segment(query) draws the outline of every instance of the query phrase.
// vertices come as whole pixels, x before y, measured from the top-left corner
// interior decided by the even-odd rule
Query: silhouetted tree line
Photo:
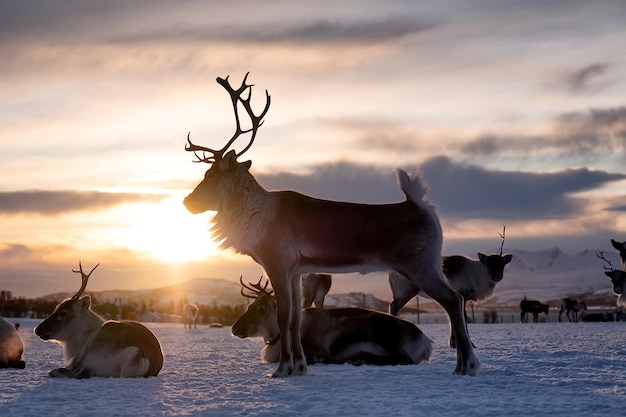
[[[158,306],[155,300],[135,302],[128,300],[117,299],[113,301],[99,302],[98,296],[91,294],[92,304],[92,309],[106,319],[138,320],[145,313],[152,312],[162,315],[172,316],[181,315],[183,306],[186,302],[182,299],[172,301]],[[23,317],[44,318],[51,314],[61,300],[51,301],[40,298],[33,299],[21,297],[12,297],[11,291],[2,291],[0,298],[0,316],[9,317]],[[242,304],[234,306],[212,304],[210,305],[197,304],[199,308],[199,323],[207,324],[213,322],[219,322],[225,325],[232,325],[242,313],[246,310],[246,306]]]

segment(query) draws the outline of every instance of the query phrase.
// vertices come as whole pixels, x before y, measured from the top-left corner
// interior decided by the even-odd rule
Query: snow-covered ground
[[[166,415],[233,416],[482,416],[574,415],[589,417],[626,415],[626,323],[471,324],[469,328],[483,367],[478,377],[452,376],[456,354],[446,346],[448,327],[443,324],[421,325],[421,329],[436,342],[436,348],[431,363],[413,366],[380,367],[340,365],[311,365],[307,376],[278,379],[268,377],[276,365],[261,363],[259,354],[262,347],[261,340],[240,340],[230,335],[230,329],[202,327],[190,330],[174,324],[149,324],[162,342],[167,361],[160,375],[149,379],[112,379],[68,380],[49,378],[47,372],[62,365],[62,351],[59,345],[41,342],[32,332],[37,320],[20,319],[21,333],[25,343],[27,368],[23,370],[0,370],[0,416],[162,416]]]

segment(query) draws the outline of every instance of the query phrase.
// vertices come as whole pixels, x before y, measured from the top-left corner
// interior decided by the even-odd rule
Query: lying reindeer
[[[605,270],[605,275],[610,278],[613,289],[614,294],[618,295],[617,302],[617,306],[626,306],[626,297],[624,297],[624,288],[626,285],[626,271],[622,270],[615,270],[609,260],[605,258],[603,252],[599,252],[595,255],[606,262],[608,266],[604,266]]]
[[[307,308],[302,311],[301,338],[307,364],[319,363],[334,364],[349,363],[355,365],[393,365],[416,364],[430,360],[433,347],[433,342],[411,323],[383,313],[357,308],[342,308],[325,310],[318,308]],[[278,363],[280,358],[280,335],[275,297],[271,290],[267,290],[268,282],[246,285],[240,278],[242,295],[255,300],[231,328],[232,334],[240,338],[253,337],[262,337],[265,343],[262,353],[262,360],[269,363]],[[244,289],[250,292],[245,294]]]
[[[313,305],[317,308],[323,308],[325,297],[329,291],[332,284],[332,275],[328,274],[319,274],[311,273],[302,276],[301,286],[302,288],[302,308],[304,309],[312,307]]]
[[[539,321],[538,317],[540,312],[548,315],[549,311],[549,305],[540,302],[535,300],[527,300],[525,297],[520,303],[521,314],[520,319],[520,323],[527,323],[527,313],[532,313],[534,323],[538,323]]]
[[[264,268],[276,293],[278,321],[281,337],[281,349],[279,365],[273,376],[306,375],[306,362],[300,335],[301,307],[300,275],[312,272],[348,272],[397,271],[426,292],[446,310],[457,341],[457,361],[454,373],[476,375],[480,365],[471,345],[463,317],[461,297],[447,285],[440,266],[442,230],[435,208],[425,200],[426,187],[419,175],[411,176],[403,170],[397,170],[398,183],[405,196],[405,201],[392,204],[371,205],[321,200],[290,191],[266,191],[250,173],[251,161],[239,162],[238,158],[250,148],[269,108],[271,96],[266,92],[266,105],[260,115],[255,115],[251,107],[251,85],[246,84],[247,74],[240,87],[235,90],[226,79],[217,78],[217,82],[229,92],[235,115],[236,127],[234,134],[224,147],[218,150],[193,144],[188,137],[185,149],[194,153],[198,161],[211,164],[203,179],[184,200],[185,207],[194,214],[211,210],[217,212],[213,219],[213,234],[223,248],[232,248],[236,251],[250,256]],[[228,149],[238,137],[245,133],[251,133],[249,143],[238,153]],[[251,127],[243,130],[238,117],[241,106],[251,118]]]
[[[25,363],[22,359],[22,355],[24,350],[24,344],[18,332],[14,326],[2,317],[0,317],[0,368],[16,368],[21,369],[25,368]]]
[[[585,302],[579,302],[575,300],[568,298],[563,298],[561,306],[559,313],[559,322],[561,322],[561,315],[565,310],[569,322],[578,322],[578,313],[584,310],[584,311],[588,310]]]
[[[35,328],[35,334],[45,341],[55,341],[63,346],[65,359],[70,364],[66,367],[53,370],[48,374],[54,377],[83,378],[96,377],[145,377],[158,375],[163,365],[163,355],[160,343],[152,332],[140,323],[132,321],[106,321],[91,310],[91,300],[89,296],[81,296],[85,289],[90,276],[99,264],[94,267],[88,275],[84,273],[79,262],[80,271],[72,271],[81,274],[82,284],[77,293],[70,298],[63,301],[55,308],[54,312]]]
[[[197,306],[193,304],[185,304],[183,307],[183,316],[184,328],[187,328],[187,326],[191,329],[193,324],[193,328],[197,328],[197,322],[198,314],[199,310]]]

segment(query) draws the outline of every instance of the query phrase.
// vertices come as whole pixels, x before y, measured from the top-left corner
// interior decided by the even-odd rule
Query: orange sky
[[[265,88],[272,94],[272,107],[253,147],[246,154],[253,162],[252,171],[266,188],[291,188],[317,197],[376,203],[401,200],[394,178],[394,168],[423,169],[442,219],[446,253],[473,253],[500,248],[499,231],[507,224],[507,247],[534,249],[557,246],[571,252],[589,248],[610,249],[609,239],[626,240],[626,102],[626,63],[622,49],[626,34],[624,2],[552,2],[548,5],[519,2],[355,2],[273,3],[193,1],[185,2],[136,1],[131,3],[88,0],[38,3],[13,0],[0,4],[0,215],[0,288],[31,297],[76,287],[70,268],[102,263],[89,289],[154,287],[200,276],[234,279],[263,273],[251,259],[216,250],[208,235],[210,214],[194,216],[185,211],[181,201],[202,177],[206,167],[191,162],[193,156],[183,150],[188,131],[197,143],[218,147],[232,134],[233,118],[228,97],[214,77],[230,75],[237,84],[248,70],[260,102]]]

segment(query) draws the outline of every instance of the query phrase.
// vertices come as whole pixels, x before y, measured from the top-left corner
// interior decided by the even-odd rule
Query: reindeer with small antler
[[[464,301],[463,311],[467,320],[467,316],[465,308],[467,301],[471,300],[477,302],[491,297],[497,284],[503,279],[505,266],[512,260],[512,254],[503,255],[503,247],[505,239],[506,226],[503,226],[503,232],[499,234],[502,239],[500,254],[487,255],[479,252],[477,261],[460,255],[446,256],[442,257],[442,269],[451,287],[463,297]],[[393,296],[389,309],[390,314],[397,315],[403,306],[420,292],[420,287],[408,281],[392,270],[389,275],[389,280]]]
[[[605,257],[603,252],[601,251],[596,253],[597,257],[605,262],[609,266],[604,266],[605,274],[611,281],[614,293],[618,296],[617,303],[618,306],[626,306],[626,299],[624,296],[624,288],[626,284],[626,271],[622,270],[618,270],[614,269],[612,263]]]
[[[319,363],[330,363],[335,364],[348,363],[356,365],[395,365],[418,364],[429,360],[433,349],[433,342],[420,331],[414,324],[383,313],[357,308],[339,308],[327,310],[319,308],[306,308],[302,310],[301,339],[306,358],[308,364]],[[232,334],[240,338],[255,337],[262,337],[265,345],[262,351],[262,360],[269,363],[279,362],[280,354],[280,336],[274,291],[267,290],[268,281],[263,285],[259,282],[247,285],[240,279],[242,296],[254,299],[247,310],[236,322],[231,329]]]
[[[193,144],[188,135],[185,149],[194,153],[198,161],[211,164],[203,179],[185,199],[184,204],[192,214],[215,210],[213,233],[222,246],[250,256],[263,267],[275,291],[280,335],[280,362],[273,376],[301,375],[308,373],[300,336],[301,306],[300,276],[309,273],[396,271],[422,289],[445,308],[457,341],[457,361],[455,373],[475,375],[479,368],[479,362],[473,351],[463,317],[461,297],[446,283],[440,264],[442,241],[441,225],[433,206],[425,200],[426,187],[418,174],[411,176],[403,170],[397,170],[398,183],[405,196],[405,201],[391,204],[371,205],[321,200],[290,191],[266,191],[250,173],[251,162],[237,160],[251,147],[270,105],[270,97],[266,90],[266,105],[258,116],[253,112],[251,104],[252,86],[246,83],[247,74],[239,88],[233,88],[227,78],[217,78],[217,82],[229,93],[235,115],[235,133],[222,149],[213,149]],[[236,139],[246,133],[250,134],[249,142],[239,153],[229,149]],[[239,106],[245,110],[251,121],[251,128],[243,128],[239,119]]]
[[[72,272],[81,274],[82,283],[80,289],[72,297],[61,302],[47,318],[35,328],[35,334],[45,341],[57,342],[63,346],[65,359],[68,363],[67,367],[53,370],[48,374],[53,377],[79,378],[100,377],[143,377],[156,376],[163,366],[163,355],[160,343],[154,334],[140,323],[132,321],[106,321],[91,310],[91,299],[88,295],[81,296],[85,290],[90,276],[99,264],[87,274],[83,272],[82,265],[79,261],[79,271],[72,270]]]

